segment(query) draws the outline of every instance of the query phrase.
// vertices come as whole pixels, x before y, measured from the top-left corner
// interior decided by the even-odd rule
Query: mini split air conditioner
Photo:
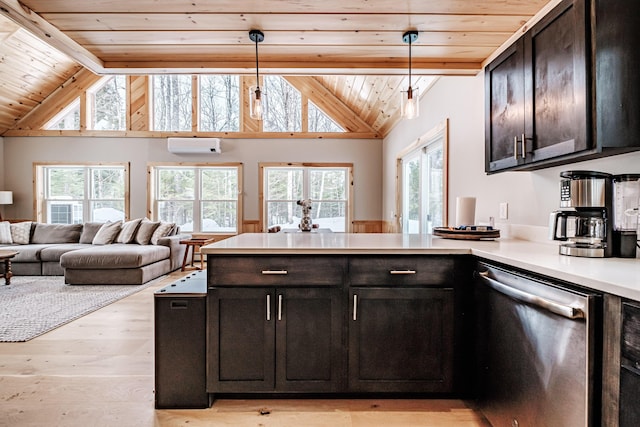
[[[214,154],[221,154],[221,138],[207,138],[185,137],[171,137],[167,139],[168,152],[179,154],[207,153]]]

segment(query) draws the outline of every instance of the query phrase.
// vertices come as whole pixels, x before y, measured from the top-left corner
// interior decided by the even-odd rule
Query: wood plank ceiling
[[[97,74],[216,73],[249,75],[255,72],[255,45],[248,39],[248,31],[255,28],[264,31],[265,41],[259,45],[260,73],[299,76],[313,76],[376,130],[385,134],[390,128],[388,121],[394,119],[399,89],[407,85],[408,47],[402,40],[402,33],[410,29],[419,31],[419,38],[412,46],[412,69],[415,76],[474,75],[480,71],[483,61],[547,4],[549,0],[326,0],[219,0],[215,1],[173,0],[169,1],[147,0],[126,1],[116,0],[0,0],[0,12],[67,56],[66,73],[73,73],[78,68],[68,65],[68,57]],[[21,102],[28,98],[15,92],[7,93],[4,85],[0,90],[0,96]],[[3,25],[4,44],[16,28]],[[4,53],[0,73],[4,73],[4,58],[13,58],[17,53]],[[8,122],[0,116],[0,135]],[[5,33],[5,27],[14,29]]]

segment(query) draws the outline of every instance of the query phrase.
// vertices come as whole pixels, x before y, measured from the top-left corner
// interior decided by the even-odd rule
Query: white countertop
[[[222,254],[385,254],[469,254],[563,280],[593,289],[640,301],[640,259],[604,258],[584,258],[559,255],[557,243],[537,243],[524,240],[499,239],[492,241],[449,240],[431,236],[376,233],[372,234],[362,233],[355,234],[335,233],[246,233],[201,248],[202,254]]]

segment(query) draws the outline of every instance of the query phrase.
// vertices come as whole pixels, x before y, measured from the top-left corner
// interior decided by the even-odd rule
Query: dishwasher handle
[[[517,300],[523,302],[537,306],[555,314],[562,316],[569,319],[582,319],[586,318],[584,311],[579,308],[566,305],[520,290],[504,284],[490,277],[488,272],[478,272],[477,276],[481,278],[487,285],[498,292]]]

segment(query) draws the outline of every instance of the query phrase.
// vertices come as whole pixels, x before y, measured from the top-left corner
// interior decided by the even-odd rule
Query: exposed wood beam
[[[0,0],[0,13],[7,17],[29,31],[34,35],[55,48],[64,53],[95,73],[100,75],[104,70],[104,66],[103,61],[81,46],[36,13],[16,0]]]

